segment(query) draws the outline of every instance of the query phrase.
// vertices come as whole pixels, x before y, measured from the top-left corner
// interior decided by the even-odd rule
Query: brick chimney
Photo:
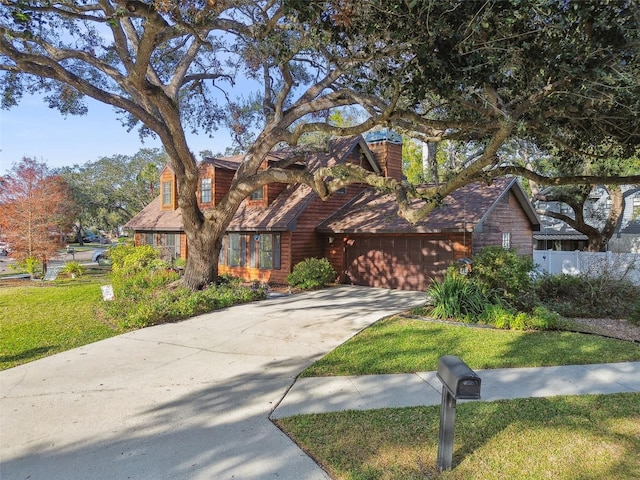
[[[365,135],[365,139],[376,160],[380,166],[385,177],[393,178],[401,181],[403,179],[402,166],[402,137],[398,134],[389,130],[379,130],[370,132]]]

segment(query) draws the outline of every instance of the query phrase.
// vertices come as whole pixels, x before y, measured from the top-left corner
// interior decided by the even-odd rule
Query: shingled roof
[[[161,210],[161,197],[158,196],[148,205],[136,215],[131,220],[125,224],[124,228],[133,230],[144,231],[182,231],[183,227],[181,209],[169,210]]]
[[[309,186],[299,185],[290,185],[267,207],[249,206],[243,202],[234,216],[228,228],[229,231],[285,231],[294,229],[299,216],[316,195]],[[353,150],[359,147],[368,163],[375,172],[382,171],[361,135],[336,139],[331,142],[326,152],[312,153],[308,159],[309,169],[313,171],[318,168],[342,163]],[[183,231],[181,209],[171,211],[161,210],[160,197],[154,200],[125,225],[125,228],[140,231]],[[233,157],[215,158],[209,158],[204,161],[210,163],[217,168],[236,170],[242,161],[244,156],[238,155]],[[281,152],[274,152],[267,157],[267,161],[273,162],[282,159],[285,154]]]
[[[454,191],[443,200],[442,205],[433,210],[422,220],[414,226],[397,214],[398,207],[393,195],[380,195],[372,190],[365,191],[317,227],[320,233],[378,233],[395,234],[453,232],[473,231],[492,210],[501,198],[513,191],[534,228],[539,225],[539,221],[524,192],[515,178],[503,178],[494,180],[491,184],[481,183],[473,183]],[[410,204],[414,209],[424,204],[422,200],[416,199]]]

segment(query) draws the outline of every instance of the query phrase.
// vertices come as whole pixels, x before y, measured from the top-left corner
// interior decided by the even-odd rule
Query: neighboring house
[[[543,211],[540,215],[541,223],[541,230],[534,234],[535,250],[583,251],[588,248],[588,237],[561,220],[544,215],[545,211],[560,213],[571,217],[575,216],[573,211],[568,205],[554,200],[553,202],[537,202],[537,211]],[[624,210],[613,235],[607,247],[608,251],[624,253],[640,253],[640,187],[623,186]],[[589,201],[585,209],[585,218],[589,224],[597,227],[603,220],[612,205],[605,188],[596,188],[590,195]]]
[[[396,214],[397,207],[391,196],[381,196],[365,185],[350,185],[324,202],[306,185],[269,184],[253,193],[239,208],[227,230],[220,256],[219,271],[262,282],[283,283],[296,264],[308,257],[327,257],[337,271],[341,282],[401,289],[422,290],[435,277],[440,277],[449,265],[457,259],[470,256],[484,246],[493,245],[516,248],[523,254],[532,255],[532,235],[540,223],[516,179],[497,179],[491,185],[475,184],[464,187],[445,199],[442,205],[417,225],[411,225]],[[161,246],[173,257],[187,258],[188,253],[180,211],[177,207],[175,177],[168,166],[161,174],[161,195],[126,224],[126,228],[134,230],[136,243]],[[310,158],[310,168],[352,162],[380,175],[402,179],[402,143],[399,136],[386,132],[374,132],[366,141],[360,136],[333,141],[329,153]],[[200,202],[203,207],[213,207],[226,192],[242,157],[207,159],[200,166]],[[278,160],[275,154],[268,162]]]

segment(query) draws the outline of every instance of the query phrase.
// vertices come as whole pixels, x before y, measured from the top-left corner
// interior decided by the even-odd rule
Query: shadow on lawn
[[[487,457],[495,469],[492,473],[497,479],[501,475],[514,475],[518,467],[525,469],[519,473],[525,475],[525,470],[535,478],[541,478],[552,473],[562,478],[601,479],[635,479],[639,468],[640,439],[637,434],[640,418],[640,405],[628,399],[628,394],[611,394],[528,399],[465,403],[459,406],[457,410],[454,467],[461,479]]]
[[[50,352],[55,351],[59,348],[57,345],[47,345],[27,350],[11,355],[0,355],[0,369],[5,368],[9,368],[14,363],[26,363],[45,356],[49,354]]]

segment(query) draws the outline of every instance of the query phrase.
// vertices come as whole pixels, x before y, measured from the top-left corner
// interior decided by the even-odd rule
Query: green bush
[[[524,330],[548,330],[557,329],[561,323],[561,318],[558,314],[540,306],[536,307],[531,313],[523,312],[515,312],[501,305],[488,305],[483,313],[480,317],[481,322],[501,329]]]
[[[491,290],[499,294],[502,299],[517,308],[529,311],[535,306],[535,301],[532,276],[534,265],[531,257],[518,254],[513,248],[508,250],[500,247],[486,247],[473,257],[474,266],[473,275],[476,279],[484,284]]]
[[[561,275],[545,275],[539,278],[535,284],[536,296],[542,304],[566,317],[575,318],[581,317],[592,318],[629,318],[632,314],[634,307],[633,299],[640,298],[640,287],[634,285],[626,280],[614,280],[610,276],[590,277],[583,275],[575,276],[563,274]]]
[[[170,267],[168,263],[160,259],[158,250],[152,246],[148,245],[135,246],[126,244],[114,247],[109,250],[109,256],[112,262],[112,271],[114,275],[123,276],[134,274],[138,272]]]
[[[253,289],[241,286],[239,281],[214,285],[199,291],[192,291],[183,287],[167,288],[166,283],[171,282],[173,277],[165,277],[165,285],[156,285],[129,291],[121,290],[116,292],[114,301],[105,303],[105,310],[108,316],[123,329],[138,328],[184,319],[204,313],[238,304],[265,298],[267,292],[263,289]]]
[[[168,264],[160,259],[158,250],[150,246],[127,246],[117,246],[112,251],[112,273],[111,278],[114,289],[114,301],[105,302],[104,309],[109,319],[123,328],[140,328],[156,324],[179,320],[239,303],[260,299],[266,297],[266,291],[262,289],[252,289],[240,286],[240,280],[232,277],[220,277],[218,284],[199,291],[193,291],[173,283],[180,279],[178,272],[170,268]]]
[[[291,286],[305,290],[313,289],[322,287],[334,281],[336,277],[336,272],[326,258],[319,259],[315,258],[307,258],[294,266],[293,272],[288,275],[286,279],[287,283]]]
[[[631,309],[631,313],[629,314],[628,319],[629,323],[640,326],[640,301],[636,301],[638,302],[634,303]]]
[[[66,263],[61,271],[63,273],[69,275],[73,277],[77,276],[81,276],[85,271],[85,267],[82,266],[79,262],[75,261],[71,261]]]
[[[454,318],[474,323],[478,320],[488,306],[499,303],[498,298],[483,284],[471,278],[460,275],[452,271],[448,271],[442,281],[434,281],[427,290],[427,294],[431,299],[433,307],[430,313],[433,317],[444,319]]]

